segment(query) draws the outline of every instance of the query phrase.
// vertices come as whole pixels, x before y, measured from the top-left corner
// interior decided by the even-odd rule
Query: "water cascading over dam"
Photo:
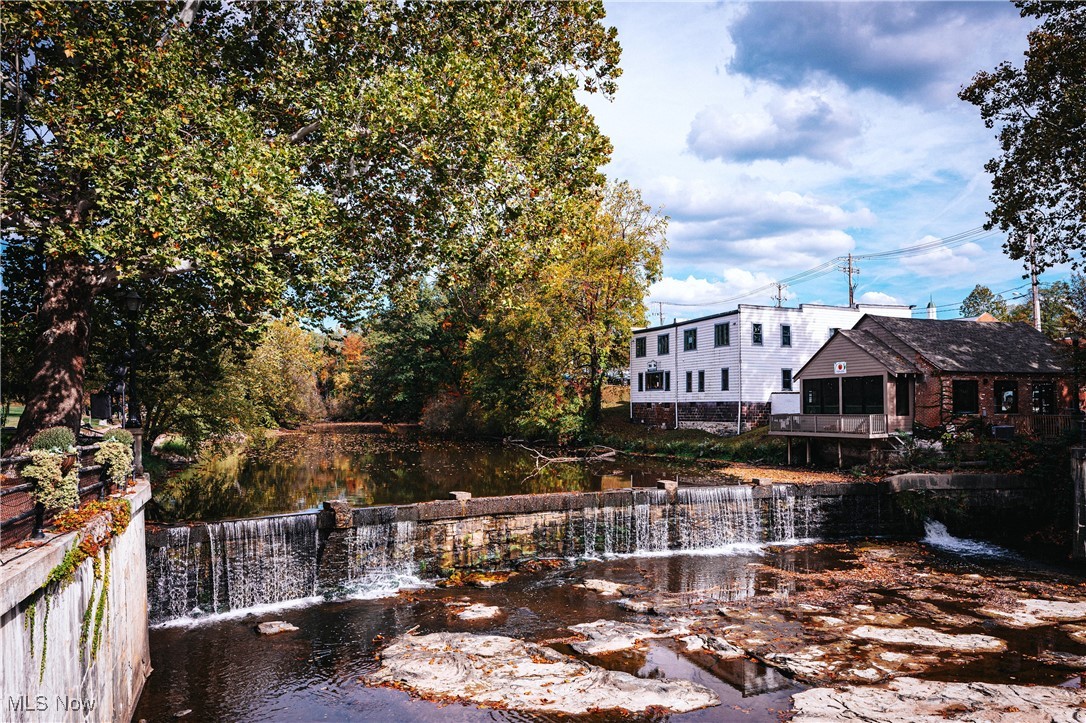
[[[824,498],[794,486],[751,487],[735,486],[681,488],[673,494],[655,488],[591,493],[568,493],[469,500],[467,504],[449,501],[354,510],[350,525],[329,528],[315,512],[165,528],[148,535],[149,607],[155,623],[306,599],[347,594],[363,596],[394,592],[400,585],[458,567],[498,567],[531,557],[580,557],[698,551],[724,554],[734,548],[823,537]]]

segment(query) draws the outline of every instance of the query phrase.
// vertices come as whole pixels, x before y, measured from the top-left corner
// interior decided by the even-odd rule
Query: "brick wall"
[[[994,388],[997,380],[1012,380],[1018,383],[1018,415],[1032,415],[1032,395],[1034,383],[1056,383],[1058,411],[1065,412],[1073,406],[1073,392],[1067,384],[1051,375],[1005,374],[934,374],[932,369],[926,369],[923,378],[917,381],[915,403],[915,422],[928,427],[935,427],[954,421],[965,421],[978,415],[955,416],[953,409],[953,381],[958,380],[977,381],[979,402],[979,416],[991,423],[997,423],[1006,416],[996,411]]]
[[[631,406],[633,421],[656,426],[662,426],[666,428],[675,428],[675,414],[674,403],[638,402],[633,402]]]

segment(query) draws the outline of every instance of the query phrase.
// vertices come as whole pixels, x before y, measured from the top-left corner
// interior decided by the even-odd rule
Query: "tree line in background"
[[[1086,339],[1086,276],[1072,273],[1069,282],[1059,281],[1040,285],[1041,331],[1051,339],[1060,340],[1076,336]],[[959,311],[963,317],[975,317],[987,313],[1001,321],[1033,323],[1033,308],[1030,294],[1016,297],[1020,302],[1004,299],[1002,295],[994,293],[986,286],[978,284],[963,301]]]

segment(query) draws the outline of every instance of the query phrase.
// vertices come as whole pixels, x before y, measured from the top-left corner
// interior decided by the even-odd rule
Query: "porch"
[[[894,416],[883,414],[848,414],[844,415],[824,414],[783,414],[771,416],[769,435],[864,439],[884,439],[896,432],[911,432],[913,420],[911,416]]]

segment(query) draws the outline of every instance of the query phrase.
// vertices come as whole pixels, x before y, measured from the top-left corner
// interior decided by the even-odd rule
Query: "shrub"
[[[113,441],[120,442],[129,446],[130,447],[133,445],[134,441],[133,435],[125,429],[118,428],[110,430],[104,433],[102,437],[102,441]]]
[[[74,433],[69,428],[57,426],[40,431],[31,439],[31,449],[61,453],[66,453],[75,446],[76,440]]]
[[[99,445],[99,449],[95,454],[94,461],[105,468],[107,474],[114,485],[123,485],[132,471],[133,455],[133,449],[130,443],[125,443],[119,440],[104,440]]]
[[[64,467],[66,455],[42,449],[33,449],[28,454],[31,459],[20,471],[22,478],[33,481],[35,486],[31,494],[35,501],[41,503],[48,509],[67,509],[76,507],[79,503],[78,485],[79,481],[79,468],[78,461],[65,472]]]
[[[429,401],[422,410],[420,424],[425,431],[442,436],[462,436],[472,434],[477,431],[477,421],[474,416],[472,400],[469,396],[455,392],[443,392]]]

